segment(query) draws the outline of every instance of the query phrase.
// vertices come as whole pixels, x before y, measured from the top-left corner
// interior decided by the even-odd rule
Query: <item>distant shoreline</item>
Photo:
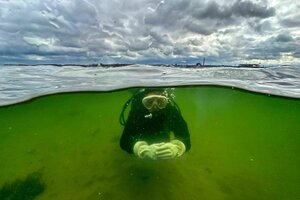
[[[173,67],[184,68],[193,68],[212,67],[229,67],[248,68],[260,68],[264,67],[257,64],[249,64],[229,65],[203,65],[198,63],[196,64],[146,64],[144,65],[155,66]],[[121,67],[126,66],[135,65],[137,64],[121,64],[117,63],[113,64],[105,64],[99,63],[101,64],[2,64],[5,66],[43,66],[50,65],[59,67],[70,66],[90,67]]]

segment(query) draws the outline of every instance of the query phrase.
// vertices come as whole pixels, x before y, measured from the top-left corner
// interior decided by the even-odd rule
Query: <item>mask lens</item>
[[[152,98],[147,97],[143,98],[142,102],[145,108],[146,107],[147,109],[151,109],[153,106],[154,99]]]
[[[168,103],[168,99],[164,96],[160,95],[149,95],[151,96],[144,97],[142,101],[143,105],[148,109],[152,109],[154,105],[157,105],[158,108],[161,109],[165,108]]]
[[[157,104],[159,108],[160,109],[161,109],[165,108],[168,102],[167,98],[165,97],[163,98],[158,98],[157,100]]]

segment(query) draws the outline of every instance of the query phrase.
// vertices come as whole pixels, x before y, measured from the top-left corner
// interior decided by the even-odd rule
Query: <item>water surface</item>
[[[217,85],[241,88],[250,91],[289,97],[300,98],[300,67],[288,67],[250,68],[224,67],[181,68],[160,66],[140,65],[134,65],[114,68],[69,66],[60,67],[49,65],[43,65],[41,66],[0,66],[0,105],[7,105],[19,102],[43,95],[61,92],[82,91],[109,91],[141,86],[165,86],[210,85]]]

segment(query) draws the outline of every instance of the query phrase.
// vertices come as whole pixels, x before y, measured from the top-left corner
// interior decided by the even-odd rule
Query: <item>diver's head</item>
[[[150,113],[156,112],[161,110],[165,108],[169,102],[169,98],[168,98],[164,89],[159,89],[161,88],[155,89],[147,88],[149,89],[145,89],[145,95],[143,99],[142,98],[142,102],[145,108],[149,110]]]

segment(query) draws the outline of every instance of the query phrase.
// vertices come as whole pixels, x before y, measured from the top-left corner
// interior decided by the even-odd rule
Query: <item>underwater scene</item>
[[[134,87],[120,90],[75,92],[51,94],[37,97],[27,101],[0,107],[0,199],[104,199],[205,199],[209,200],[228,199],[292,200],[300,198],[300,142],[300,99],[247,91],[231,87],[203,85],[173,86],[172,95],[189,129],[191,149],[179,158],[160,160],[141,159],[120,148],[120,139],[124,128],[119,121],[124,105],[140,87]],[[131,103],[123,113],[126,119],[131,108]]]
[[[0,200],[300,200],[300,0],[130,0],[0,0]]]
[[[300,0],[130,0],[0,0],[0,200],[233,200],[300,200]]]

